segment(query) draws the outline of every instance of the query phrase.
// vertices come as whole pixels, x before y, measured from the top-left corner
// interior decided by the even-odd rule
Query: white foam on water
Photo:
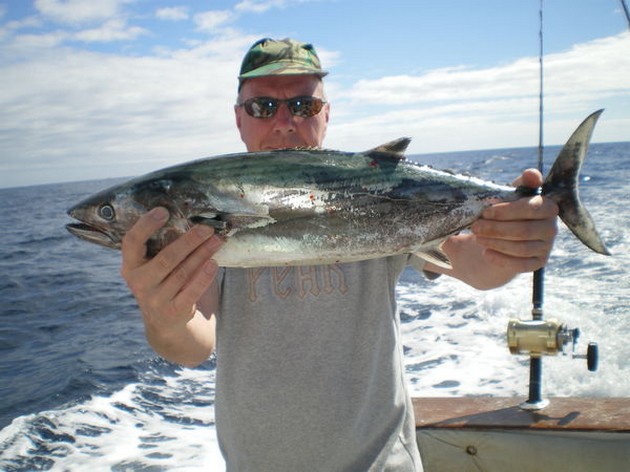
[[[508,319],[518,314],[510,301],[514,295],[508,292],[520,291],[519,283],[506,292],[479,292],[457,281],[445,279],[422,285],[421,289],[415,284],[402,284],[397,292],[402,317],[412,316],[411,320],[403,321],[401,328],[404,343],[406,347],[406,362],[412,394],[418,396],[500,395],[507,396],[518,395],[523,383],[517,371],[522,369],[519,359],[511,357],[503,340]],[[420,309],[420,316],[413,319],[413,313]]]
[[[0,441],[3,445],[3,456],[7,462],[0,461],[0,466],[8,468],[12,465],[7,459],[19,460],[28,457],[32,463],[47,464],[46,470],[57,471],[80,470],[102,471],[119,470],[178,470],[185,471],[206,470],[217,471],[226,469],[220,453],[214,427],[214,409],[200,393],[202,389],[214,392],[214,372],[182,369],[178,375],[164,378],[164,383],[151,388],[144,384],[131,384],[107,397],[99,396],[81,404],[60,410],[43,412],[18,418],[0,432]],[[176,401],[187,394],[195,401]],[[158,389],[159,395],[153,396]]]
[[[478,291],[455,280],[443,277],[433,282],[405,278],[398,288],[398,301],[401,312],[403,340],[407,348],[406,357],[412,394],[422,396],[479,395],[506,396],[527,396],[529,379],[529,357],[509,354],[506,336],[508,321],[513,318],[531,320],[532,274],[522,274],[500,289],[489,291]],[[610,214],[602,226],[611,228],[607,239],[615,241],[613,258],[587,251],[566,229],[561,231],[549,265],[545,271],[544,306],[545,319],[556,319],[570,328],[579,328],[581,333],[577,346],[577,354],[586,354],[588,341],[597,341],[599,348],[599,370],[594,373],[587,371],[586,360],[572,358],[572,346],[565,346],[565,354],[543,357],[543,396],[630,397],[630,377],[629,373],[630,345],[625,339],[625,333],[630,332],[630,318],[627,313],[630,302],[630,233],[619,226],[620,222]]]

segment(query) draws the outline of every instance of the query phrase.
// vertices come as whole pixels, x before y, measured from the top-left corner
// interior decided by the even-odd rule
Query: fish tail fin
[[[542,194],[554,200],[559,206],[559,215],[562,220],[578,239],[595,252],[606,255],[611,255],[597,231],[590,215],[579,199],[578,186],[580,171],[587,152],[594,127],[603,109],[591,114],[581,123],[571,136],[560,152],[544,182],[542,189]]]

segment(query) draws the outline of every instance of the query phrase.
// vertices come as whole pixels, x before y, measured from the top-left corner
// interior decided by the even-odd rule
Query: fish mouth
[[[115,240],[113,237],[103,230],[94,226],[84,223],[71,223],[66,225],[66,229],[72,234],[81,239],[110,248],[119,249],[121,245],[119,241]]]

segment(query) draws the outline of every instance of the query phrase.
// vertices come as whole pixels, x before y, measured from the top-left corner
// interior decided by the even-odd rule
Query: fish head
[[[109,248],[120,249],[125,235],[141,217],[155,207],[165,207],[169,212],[169,221],[147,241],[147,257],[151,257],[190,228],[188,217],[181,210],[188,205],[189,199],[174,198],[172,181],[164,179],[151,180],[153,181],[130,182],[104,190],[89,197],[70,208],[67,214],[77,221],[66,225],[68,231],[81,239]]]

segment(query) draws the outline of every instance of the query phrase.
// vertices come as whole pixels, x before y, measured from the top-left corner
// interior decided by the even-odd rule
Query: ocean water
[[[223,470],[214,427],[214,358],[195,370],[174,366],[155,356],[145,342],[139,311],[119,275],[120,254],[80,241],[66,232],[66,208],[89,194],[116,183],[116,179],[0,190],[0,471],[65,470],[120,471]],[[580,194],[614,256],[605,258],[586,249],[562,226],[545,277],[545,318],[556,318],[583,333],[576,349],[584,354],[587,341],[597,341],[601,353],[598,373],[588,372],[584,361],[561,355],[544,359],[543,389],[545,396],[630,397],[630,343],[626,342],[630,326],[630,230],[629,197],[630,143],[593,144],[581,176]],[[531,274],[523,274],[502,288],[482,293],[446,276],[430,282],[409,269],[399,282],[398,297],[410,390],[416,396],[527,396],[528,358],[510,355],[506,343],[507,322],[512,318],[530,319]],[[511,181],[523,168],[536,166],[536,148],[413,156],[415,160],[505,183]],[[544,155],[549,167],[559,148],[549,146]]]

